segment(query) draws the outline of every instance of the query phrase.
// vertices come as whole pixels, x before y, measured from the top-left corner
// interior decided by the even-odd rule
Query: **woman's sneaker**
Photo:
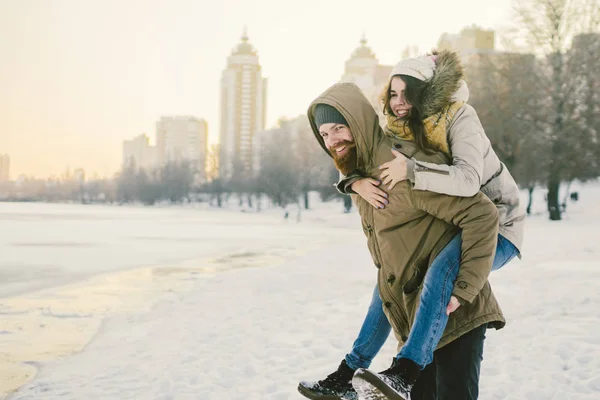
[[[317,382],[309,382],[303,381],[299,383],[298,390],[302,395],[310,399],[323,400],[358,400],[358,396],[352,385],[352,379],[355,371],[348,366],[345,360],[343,360],[337,370],[324,379]]]

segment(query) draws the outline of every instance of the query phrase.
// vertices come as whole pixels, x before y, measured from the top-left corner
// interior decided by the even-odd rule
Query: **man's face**
[[[345,175],[349,174],[355,170],[357,166],[357,157],[356,146],[349,127],[343,124],[335,123],[327,123],[320,126],[319,131],[326,145],[333,157],[337,169]]]

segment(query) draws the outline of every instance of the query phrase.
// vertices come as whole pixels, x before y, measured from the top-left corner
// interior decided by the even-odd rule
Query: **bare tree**
[[[541,67],[546,79],[543,85],[548,109],[551,110],[545,120],[546,127],[545,132],[550,149],[548,155],[550,160],[547,180],[548,196],[548,208],[551,220],[561,220],[561,211],[559,200],[559,191],[561,182],[570,180],[574,175],[567,167],[574,152],[575,140],[570,139],[569,122],[574,116],[575,103],[573,96],[576,91],[578,78],[568,72],[569,58],[568,50],[575,35],[592,31],[598,28],[600,12],[600,6],[597,1],[581,0],[521,0],[514,3],[519,26],[532,48],[544,56],[544,63]]]
[[[136,177],[139,190],[138,196],[141,202],[146,205],[152,205],[159,201],[164,196],[162,183],[160,182],[159,171],[157,170],[147,172],[146,170],[140,169]]]
[[[539,78],[536,72],[536,61],[533,55],[513,53],[498,53],[491,55],[487,54],[479,56],[467,66],[467,76],[471,90],[471,96],[469,101],[475,108],[490,140],[497,154],[512,172],[523,153],[524,145],[528,138],[537,134],[543,127],[537,125],[540,111]]]
[[[137,166],[133,162],[125,166],[117,178],[116,191],[116,195],[118,203],[125,203],[132,202],[139,199],[139,191],[137,177]]]
[[[531,54],[507,53],[493,53],[472,57],[466,68],[467,77],[471,91],[471,97],[469,101],[475,108],[495,151],[511,172],[520,186],[529,189],[529,211],[531,208],[532,195],[536,184],[546,181],[549,164],[547,140],[542,139],[547,125],[539,122],[545,118],[541,80],[535,56]]]
[[[220,149],[219,145],[212,145],[209,151],[207,159],[208,165],[208,183],[205,187],[211,197],[210,202],[216,202],[217,207],[221,208],[223,204],[222,196],[224,191],[222,179],[219,175],[219,153]]]
[[[257,181],[259,187],[259,191],[263,193],[277,205],[281,207],[285,207],[289,204],[297,203],[298,197],[300,193],[300,177],[298,173],[298,168],[299,160],[298,156],[293,150],[293,143],[290,139],[289,135],[283,134],[273,134],[261,149],[260,160],[260,172]]]
[[[304,122],[298,132],[295,133],[294,142],[294,152],[297,157],[297,171],[299,179],[300,189],[303,199],[303,205],[305,209],[310,209],[309,198],[309,192],[314,190],[327,181],[329,168],[332,163],[330,159],[321,148],[319,144],[315,139],[307,118],[303,117],[301,121]]]
[[[158,177],[162,190],[163,197],[174,203],[180,203],[189,196],[194,177],[194,170],[190,162],[186,161],[176,161],[165,164],[158,172]]]
[[[600,174],[600,162],[598,158],[598,154],[600,143],[600,34],[582,34],[575,37],[571,48],[568,52],[568,60],[566,68],[567,74],[573,82],[569,106],[571,117],[566,123],[567,130],[572,144],[569,149],[573,152],[567,157],[569,163],[565,180],[569,182],[575,179],[584,180],[595,178]]]

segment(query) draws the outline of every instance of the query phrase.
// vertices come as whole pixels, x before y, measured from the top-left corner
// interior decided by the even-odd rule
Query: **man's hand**
[[[460,307],[460,303],[458,299],[454,296],[452,296],[448,305],[446,309],[446,314],[449,315]]]
[[[353,183],[350,187],[355,192],[368,202],[374,207],[379,209],[383,209],[388,203],[387,199],[388,195],[382,190],[377,187],[381,184],[381,182],[372,178],[363,178]]]
[[[378,168],[383,171],[380,177],[384,184],[387,185],[389,190],[393,189],[396,184],[397,183],[407,179],[407,158],[401,153],[393,149],[391,151],[395,157],[394,160],[384,163]]]

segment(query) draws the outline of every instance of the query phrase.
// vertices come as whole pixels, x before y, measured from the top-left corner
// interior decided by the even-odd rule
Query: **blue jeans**
[[[458,233],[446,246],[434,260],[425,276],[420,301],[412,328],[408,338],[397,357],[409,358],[423,368],[432,361],[434,351],[441,338],[448,320],[445,310],[451,296],[455,280],[460,266],[462,238]],[[368,368],[370,364],[387,339],[391,330],[389,322],[383,311],[382,303],[376,285],[368,311],[358,336],[353,345],[351,352],[347,354],[345,358],[348,365],[353,369]],[[499,234],[496,252],[492,267],[492,271],[498,270],[519,254],[515,246]]]

